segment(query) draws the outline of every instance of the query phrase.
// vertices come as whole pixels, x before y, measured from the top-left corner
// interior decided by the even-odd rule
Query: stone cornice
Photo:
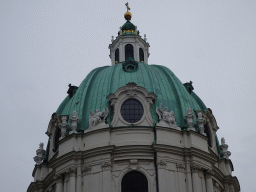
[[[52,167],[54,169],[59,165],[69,161],[73,159],[74,160],[82,159],[87,158],[94,156],[108,153],[112,153],[114,148],[114,146],[104,146],[106,147],[101,147],[88,150],[84,151],[72,151],[61,156],[56,159],[55,161],[51,162],[50,167]]]
[[[173,146],[169,146],[160,144],[154,144],[153,147],[155,149],[156,153],[157,151],[166,152],[183,156],[196,156],[201,158],[213,164],[218,160],[218,158],[210,153],[205,152],[201,150],[192,147],[190,148],[182,148]]]

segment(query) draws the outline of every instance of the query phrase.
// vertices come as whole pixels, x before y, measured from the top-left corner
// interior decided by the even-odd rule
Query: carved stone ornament
[[[181,163],[176,163],[176,166],[177,170],[185,170],[186,166],[185,164]]]
[[[86,174],[90,172],[91,172],[91,166],[84,166],[86,167],[82,167],[82,173]]]
[[[163,109],[161,109],[161,105],[163,104],[160,104],[160,106],[156,108],[156,113],[158,114],[160,122],[158,124],[159,126],[163,126],[167,125],[166,126],[180,130],[182,129],[178,127],[176,122],[175,119],[175,115],[173,111],[168,112],[168,107],[166,107]]]
[[[201,112],[198,112],[197,115],[198,115],[197,119],[197,123],[198,125],[200,134],[204,134],[202,135],[206,136],[206,133],[204,131],[205,127],[204,129],[204,123],[205,125],[206,121]]]
[[[39,149],[37,150],[36,151],[37,156],[36,156],[33,158],[36,163],[36,165],[40,165],[42,162],[43,158],[45,154],[45,150],[43,149],[44,143],[40,143],[39,145]]]
[[[165,162],[167,161],[161,160],[157,162],[158,169],[159,168],[165,168],[167,163]]]
[[[62,181],[62,175],[60,174],[56,174],[54,177],[54,178],[56,181],[56,183],[61,183]]]
[[[126,86],[127,96],[130,97],[135,97],[136,94],[137,96],[137,84],[133,82],[132,83],[128,83]]]
[[[190,107],[188,107],[187,110],[187,112],[185,116],[186,120],[187,120],[188,130],[191,130],[196,131],[194,127],[193,126],[193,122],[194,114],[193,116],[192,111]]]
[[[70,177],[75,177],[76,175],[77,169],[75,168],[71,168],[67,171],[70,175]]]
[[[222,150],[223,156],[224,158],[229,159],[229,156],[231,156],[231,152],[229,150],[228,152],[228,147],[229,147],[226,143],[225,145],[225,141],[224,136],[222,139],[221,137],[221,142],[220,149]]]
[[[77,127],[77,126],[79,119],[76,111],[74,110],[72,114],[72,117],[70,118],[71,128],[73,130],[69,132],[69,134],[76,133]]]
[[[109,111],[107,107],[106,106],[104,111],[100,111],[99,109],[96,109],[96,113],[94,113],[91,111],[90,110],[89,117],[89,128],[93,128],[91,127],[94,126],[100,122],[105,122],[105,120],[109,113]]]
[[[206,179],[212,179],[212,177],[214,174],[215,173],[211,170],[207,170],[205,173],[206,177]]]
[[[138,160],[136,159],[131,159],[130,162],[131,165],[135,165],[138,164]]]
[[[196,164],[192,163],[194,164],[191,164],[190,166],[192,173],[197,173],[200,168],[200,166]]]
[[[103,171],[110,170],[112,165],[111,166],[111,162],[104,162],[103,161],[102,166]]]
[[[121,126],[134,125],[134,126],[138,125],[143,126],[153,126],[154,122],[151,115],[151,106],[156,96],[153,92],[149,93],[144,87],[138,86],[137,85],[137,84],[133,82],[130,82],[126,84],[126,86],[121,87],[114,93],[109,94],[107,98],[108,98],[112,107],[113,118],[111,124],[112,127]],[[134,123],[131,123],[124,120],[122,114],[120,113],[122,105],[128,98],[133,98],[139,101],[143,107],[144,112],[143,115],[140,120]]]
[[[65,138],[66,134],[66,131],[68,127],[68,115],[61,115],[63,116],[59,116],[60,120],[59,125],[60,130],[61,128],[61,138],[60,136],[59,140],[63,140],[61,139]]]

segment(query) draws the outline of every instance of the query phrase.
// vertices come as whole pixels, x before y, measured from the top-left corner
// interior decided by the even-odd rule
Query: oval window
[[[124,120],[130,123],[135,123],[139,121],[142,117],[144,112],[142,104],[136,99],[127,99],[123,104],[121,108],[121,114]]]

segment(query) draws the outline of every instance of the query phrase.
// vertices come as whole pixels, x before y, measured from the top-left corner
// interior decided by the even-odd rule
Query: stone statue
[[[224,158],[229,159],[229,156],[231,156],[231,152],[229,150],[228,152],[228,147],[229,147],[226,143],[225,145],[225,141],[224,136],[222,139],[221,137],[221,142],[220,149],[222,150],[223,156]]]
[[[59,127],[61,130],[61,137],[58,139],[60,140],[64,138],[65,138],[66,134],[66,131],[68,127],[68,116],[67,115],[63,115],[59,117],[60,119]]]
[[[89,117],[89,128],[90,128],[98,123],[102,121],[106,121],[105,120],[108,115],[109,111],[107,107],[105,107],[105,111],[102,111],[102,112],[97,109],[96,108],[96,113],[94,113],[91,111],[90,110]]]
[[[121,35],[122,33],[122,29],[121,28],[123,27],[118,28],[121,30],[118,31],[118,35]]]
[[[114,36],[110,37],[112,38],[111,41],[113,44],[114,38]]]
[[[204,131],[205,127],[204,129],[204,125],[206,122],[205,118],[203,117],[201,112],[198,112],[197,115],[198,115],[197,120],[197,122],[199,129],[200,134],[202,134],[206,136],[206,133]]]
[[[77,124],[79,120],[78,116],[76,111],[74,110],[72,114],[72,117],[70,119],[71,127],[72,131],[69,132],[69,134],[76,133],[77,128]]]
[[[159,120],[163,120],[167,122],[171,125],[175,126],[176,127],[177,125],[175,120],[175,116],[173,111],[169,112],[168,111],[168,107],[165,107],[162,111],[161,106],[162,105],[161,103],[159,107],[157,107],[156,112],[158,114],[159,118]]]
[[[188,127],[188,131],[191,130],[195,131],[195,128],[193,126],[193,122],[194,114],[193,116],[192,111],[190,107],[187,108],[187,112],[185,116],[185,117],[187,121],[187,125],[190,127]]]
[[[144,41],[146,42],[147,41],[146,34],[144,34]]]
[[[44,143],[40,143],[39,145],[39,149],[37,150],[36,151],[37,156],[36,156],[33,158],[36,163],[36,165],[40,165],[42,162],[43,158],[45,154],[45,150],[43,149]]]

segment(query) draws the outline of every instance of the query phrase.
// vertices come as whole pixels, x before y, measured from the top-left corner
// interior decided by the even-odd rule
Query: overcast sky
[[[125,1],[115,0],[109,1],[83,0],[0,0],[0,118],[1,126],[0,143],[1,147],[0,170],[0,181],[1,191],[14,192],[26,190],[32,180],[32,173],[35,162],[33,161],[39,142],[47,142],[48,138],[45,134],[51,115],[67,95],[68,82],[78,86],[92,69],[110,64],[108,45],[111,43],[111,35],[117,36],[118,28],[125,23],[123,16],[126,11]],[[149,64],[157,64],[166,66],[171,69],[183,83],[193,81],[194,91],[204,102],[207,107],[211,108],[220,128],[217,133],[219,138],[224,137],[232,154],[231,158],[235,170],[232,174],[238,177],[242,192],[256,192],[255,176],[256,170],[255,164],[256,160],[256,131],[255,127],[256,121],[255,104],[256,90],[256,0],[140,0],[130,0],[129,3],[133,17],[131,21],[135,24],[142,35],[146,34],[150,45],[150,51]]]

